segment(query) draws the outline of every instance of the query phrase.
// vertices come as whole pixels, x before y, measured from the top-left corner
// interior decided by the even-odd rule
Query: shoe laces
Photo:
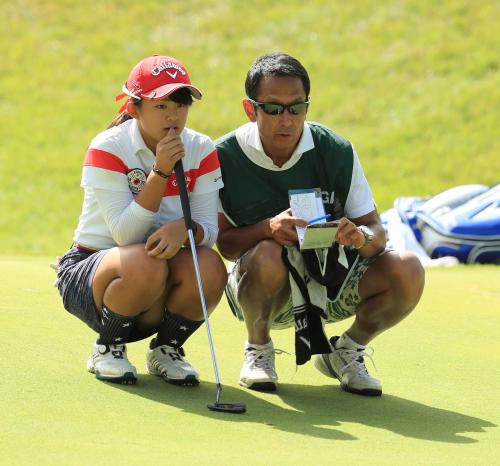
[[[352,367],[356,369],[357,374],[361,377],[369,378],[370,376],[366,367],[365,362],[365,357],[367,357],[371,362],[375,370],[377,370],[373,357],[374,351],[372,347],[366,347],[362,350],[357,350],[345,348],[341,348],[335,349],[340,352],[341,359],[348,361],[341,370],[345,371],[347,368]]]
[[[263,349],[258,349],[250,346],[245,349],[245,356],[249,359],[251,359],[251,364],[255,367],[264,370],[274,370],[274,354],[291,354],[287,352],[287,351],[271,347]]]

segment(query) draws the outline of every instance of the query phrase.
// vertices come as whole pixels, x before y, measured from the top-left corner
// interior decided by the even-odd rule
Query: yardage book
[[[304,228],[296,227],[299,241],[300,250],[322,248],[329,248],[334,242],[338,226],[338,222],[329,222],[323,220],[316,223],[311,224]],[[289,190],[290,207],[294,216],[302,218],[308,221],[325,215],[320,189],[302,189],[300,190]]]

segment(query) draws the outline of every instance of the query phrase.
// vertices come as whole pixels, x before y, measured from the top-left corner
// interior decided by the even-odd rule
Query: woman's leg
[[[202,324],[204,319],[196,276],[191,251],[187,249],[183,249],[173,258],[169,260],[169,273],[167,281],[165,306],[166,310],[164,319],[159,328],[157,336],[151,343],[147,356],[149,373],[162,376],[167,382],[184,385],[197,385],[199,381],[199,374],[184,358],[183,344]],[[196,249],[203,288],[204,296],[208,313],[212,312],[220,301],[227,279],[226,269],[222,261],[216,252],[205,247],[201,247]]]
[[[92,285],[94,301],[101,317],[101,323],[99,336],[87,364],[88,370],[96,374],[98,379],[122,383],[135,383],[137,376],[135,368],[127,360],[125,344],[138,321],[144,315],[151,314],[150,320],[158,326],[161,319],[161,311],[164,307],[165,289],[168,273],[168,261],[148,257],[142,243],[128,246],[112,248],[101,260],[94,275]]]

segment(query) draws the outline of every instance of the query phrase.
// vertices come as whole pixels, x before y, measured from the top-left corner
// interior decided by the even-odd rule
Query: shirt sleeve
[[[376,207],[370,187],[366,179],[357,154],[353,146],[353,169],[350,189],[346,200],[345,211],[346,218],[356,218],[367,214],[373,211]]]
[[[81,186],[85,188],[92,187],[90,188],[106,189],[112,191],[119,191],[126,192],[130,190],[127,174],[130,170],[124,159],[120,154],[123,154],[124,149],[117,140],[109,136],[106,138],[104,133],[100,133],[92,142],[86,152],[83,164]]]
[[[218,208],[218,190],[201,194],[192,193],[190,196],[190,202],[192,219],[202,227],[204,232],[204,237],[200,245],[212,247],[217,238],[218,232]]]
[[[198,194],[207,193],[217,191],[223,187],[222,176],[217,152],[213,143],[211,140],[207,138],[196,147],[196,151],[199,152],[199,165],[196,171],[196,182],[193,193]]]
[[[152,227],[155,217],[155,213],[144,208],[134,201],[133,196],[130,192],[127,196],[122,192],[113,191],[102,189],[94,189],[94,194],[98,204],[101,213],[113,239],[119,247],[134,243],[145,242],[147,231]]]

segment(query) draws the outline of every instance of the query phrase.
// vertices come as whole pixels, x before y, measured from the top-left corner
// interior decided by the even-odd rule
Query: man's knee
[[[407,304],[408,308],[413,309],[419,301],[423,291],[425,279],[425,271],[420,261],[416,255],[410,252],[405,252],[400,255],[399,261],[395,261],[391,273],[391,283],[397,294]]]
[[[271,240],[264,240],[257,244],[249,254],[243,259],[243,263],[240,269],[242,275],[246,273],[246,279],[251,280],[252,284],[270,292],[275,292],[280,291],[287,282],[288,278],[288,271],[281,258],[282,248],[279,244]]]

